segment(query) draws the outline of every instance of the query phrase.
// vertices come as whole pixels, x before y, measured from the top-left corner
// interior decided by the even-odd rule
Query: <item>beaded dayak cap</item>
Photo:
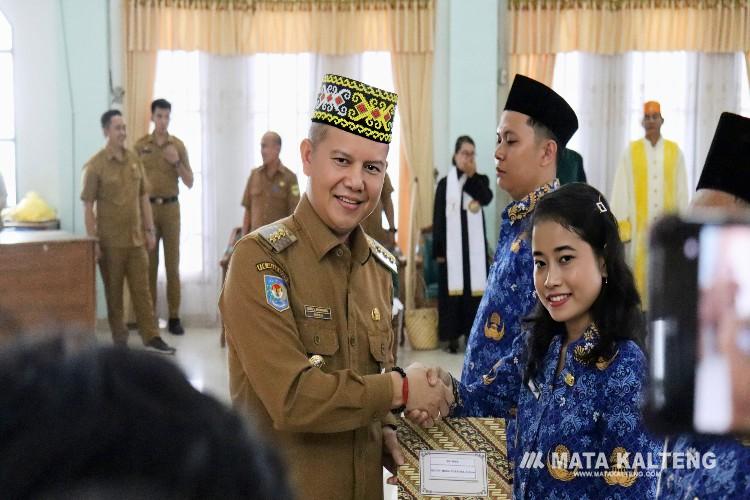
[[[393,122],[398,97],[397,94],[379,89],[350,78],[332,74],[326,74],[323,79],[312,116],[312,122],[326,124],[368,139],[386,144],[391,142]]]

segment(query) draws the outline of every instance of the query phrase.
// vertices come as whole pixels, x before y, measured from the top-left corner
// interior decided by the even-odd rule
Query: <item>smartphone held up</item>
[[[650,308],[648,312],[650,372],[647,417],[653,428],[665,432],[696,432],[710,434],[745,433],[750,431],[750,219],[701,217],[681,218],[669,216],[657,221],[651,233],[648,288]]]

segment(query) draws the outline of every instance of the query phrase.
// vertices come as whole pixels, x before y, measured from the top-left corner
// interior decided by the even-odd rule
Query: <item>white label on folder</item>
[[[486,496],[488,491],[486,454],[482,452],[458,452],[430,450],[420,450],[420,491],[421,495],[446,496]]]

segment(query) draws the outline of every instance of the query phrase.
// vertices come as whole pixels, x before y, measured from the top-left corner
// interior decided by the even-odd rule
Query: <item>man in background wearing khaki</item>
[[[184,331],[179,315],[180,302],[181,298],[179,268],[180,222],[180,207],[178,198],[180,178],[188,189],[192,188],[194,180],[184,143],[179,139],[168,132],[171,110],[171,105],[166,99],[156,99],[151,105],[151,119],[155,125],[153,133],[145,135],[136,142],[134,148],[142,162],[150,188],[150,202],[153,215],[155,232],[155,246],[149,253],[150,268],[149,273],[150,292],[155,307],[157,299],[157,281],[159,257],[159,241],[163,240],[167,285],[167,297],[169,314],[168,331],[176,335],[182,335]]]
[[[299,202],[299,188],[296,175],[281,163],[279,156],[281,147],[281,138],[276,132],[268,131],[263,136],[261,140],[261,153],[263,161],[262,165],[252,170],[245,189],[242,200],[242,205],[245,209],[242,227],[242,236],[270,223],[291,215]]]
[[[115,345],[125,347],[128,340],[128,331],[124,323],[123,302],[123,279],[127,278],[140,333],[145,346],[156,351],[173,354],[175,349],[167,345],[159,335],[153,311],[148,284],[148,255],[144,245],[151,249],[155,246],[154,227],[144,171],[141,163],[134,153],[125,148],[126,126],[119,110],[109,110],[101,116],[101,125],[107,141],[106,146],[92,157],[84,167],[81,199],[84,204],[85,223],[87,235],[98,238],[95,249],[105,288],[109,324]]]
[[[388,174],[386,172],[380,198],[375,208],[371,214],[360,223],[366,234],[372,237],[391,251],[394,251],[396,229],[394,221],[394,209],[393,202],[391,197],[394,190]],[[389,228],[387,230],[383,228],[382,221],[382,215],[384,211]]]

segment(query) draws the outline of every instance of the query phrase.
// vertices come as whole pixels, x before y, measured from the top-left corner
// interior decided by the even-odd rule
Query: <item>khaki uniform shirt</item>
[[[141,197],[149,191],[142,165],[135,153],[126,148],[122,162],[116,158],[114,152],[105,147],[97,153],[85,164],[82,181],[83,185],[80,198],[85,202],[95,202],[97,233],[100,245],[104,247],[131,247],[144,245],[145,241],[143,233],[141,207]]]
[[[382,215],[385,204],[390,197],[394,190],[389,177],[386,172],[380,198],[372,214],[362,221],[361,225],[366,234],[372,237],[382,244],[386,244],[387,233],[382,224]]]
[[[178,183],[179,179],[176,167],[168,162],[163,156],[163,151],[170,143],[176,148],[180,160],[185,167],[190,168],[187,152],[183,142],[175,136],[168,135],[165,143],[160,146],[157,144],[155,134],[148,134],[139,139],[133,148],[143,163],[145,172],[151,189],[149,194],[154,197],[173,197],[178,195],[179,191]]]
[[[394,258],[375,243],[370,243],[359,227],[353,232],[351,247],[340,243],[304,196],[293,215],[245,236],[235,247],[220,302],[228,346],[230,392],[235,407],[252,416],[262,434],[273,440],[286,458],[299,498],[328,500],[383,499],[382,424],[394,421],[389,411],[393,392],[390,376],[380,371],[392,365],[391,295],[393,278],[383,259]],[[313,366],[316,360],[324,362],[319,367]]]
[[[285,166],[281,165],[272,179],[265,174],[266,166],[261,166],[253,169],[249,178],[243,195],[242,204],[250,213],[250,231],[279,220],[292,214],[300,199],[299,187],[296,175]]]

